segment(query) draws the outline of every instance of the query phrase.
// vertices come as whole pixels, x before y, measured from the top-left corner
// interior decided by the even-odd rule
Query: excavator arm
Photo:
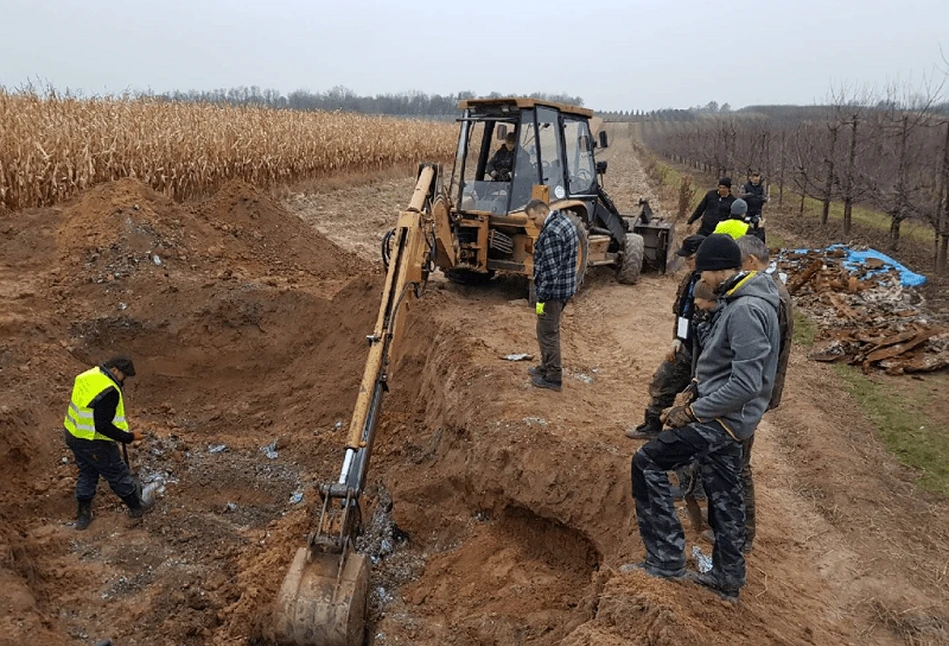
[[[422,164],[410,204],[399,216],[396,228],[387,235],[383,248],[387,269],[381,304],[373,332],[367,337],[370,349],[350,425],[339,477],[320,486],[322,505],[316,529],[308,536],[307,546],[298,549],[275,602],[270,638],[278,644],[297,646],[360,646],[363,641],[369,570],[368,559],[354,549],[354,540],[361,528],[360,498],[364,489],[384,395],[388,389],[388,373],[392,351],[398,340],[407,302],[420,296],[434,264],[436,245],[431,209],[438,169],[436,164]]]

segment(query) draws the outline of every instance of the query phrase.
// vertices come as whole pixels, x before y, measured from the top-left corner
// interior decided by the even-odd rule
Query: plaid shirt
[[[536,295],[538,302],[557,300],[566,301],[577,292],[577,261],[579,240],[575,225],[563,214],[558,211],[551,211],[534,246],[533,260],[534,264],[534,280]]]

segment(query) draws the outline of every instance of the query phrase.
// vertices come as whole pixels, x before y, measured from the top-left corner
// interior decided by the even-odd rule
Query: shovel
[[[129,469],[131,477],[133,481],[138,499],[146,505],[151,505],[154,500],[154,496],[156,487],[154,483],[143,486],[141,478],[138,472],[131,465],[130,460],[128,455],[127,444],[122,443],[122,447],[123,459]]]

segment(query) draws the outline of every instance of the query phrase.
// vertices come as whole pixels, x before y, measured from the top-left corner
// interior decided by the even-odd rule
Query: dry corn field
[[[0,210],[50,205],[67,198],[96,183],[132,176],[179,200],[207,194],[230,179],[241,179],[258,186],[274,186],[343,171],[366,171],[425,160],[447,160],[454,152],[457,134],[455,125],[340,113],[281,111],[263,108],[174,103],[127,99],[82,99],[13,94],[0,92]]]

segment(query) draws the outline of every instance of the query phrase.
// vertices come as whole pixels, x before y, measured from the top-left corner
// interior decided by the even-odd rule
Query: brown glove
[[[693,380],[686,388],[675,396],[674,402],[674,406],[685,406],[692,403],[698,397],[697,386],[697,381]]]
[[[662,412],[660,419],[665,425],[674,428],[682,427],[697,421],[690,404],[683,406],[674,406],[667,409]]]

